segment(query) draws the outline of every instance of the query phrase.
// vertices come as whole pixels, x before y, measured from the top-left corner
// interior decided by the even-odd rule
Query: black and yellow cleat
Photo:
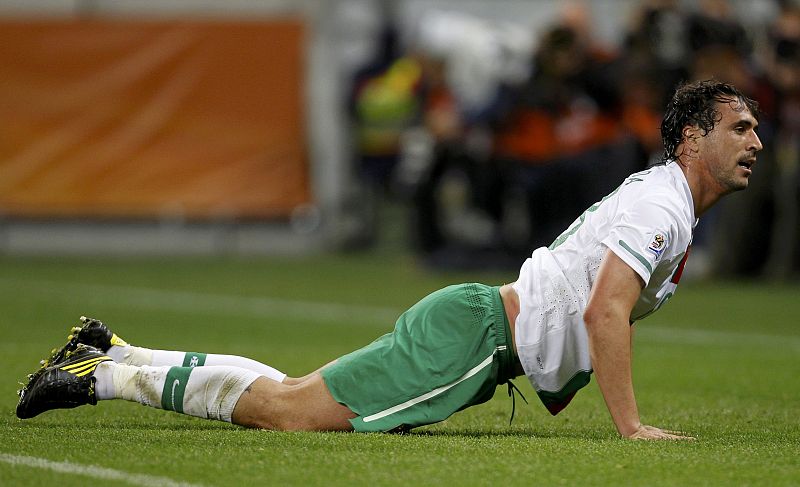
[[[71,337],[76,337],[79,343],[91,346],[105,352],[112,346],[125,346],[129,344],[112,332],[105,324],[96,319],[81,316],[80,320],[83,324],[82,327],[73,327]]]
[[[82,326],[73,327],[69,336],[66,344],[59,349],[53,349],[49,357],[39,362],[43,370],[53,364],[61,362],[66,356],[70,352],[75,350],[78,344],[84,344],[98,349],[103,352],[107,352],[112,345],[125,346],[129,344],[112,332],[107,326],[99,320],[82,316],[80,319]]]
[[[99,363],[113,360],[96,348],[82,344],[77,344],[74,350],[66,352],[63,360],[50,366],[41,368],[28,376],[28,383],[18,393],[20,398],[16,410],[17,417],[21,419],[28,419],[34,417],[43,412],[54,409],[72,408],[86,404],[96,404],[94,371]]]

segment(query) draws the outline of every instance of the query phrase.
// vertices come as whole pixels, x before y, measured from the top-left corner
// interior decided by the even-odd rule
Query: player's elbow
[[[606,307],[588,306],[583,314],[583,320],[585,324],[587,332],[590,336],[595,334],[600,330],[606,329],[616,321],[618,321],[618,314],[612,309]]]
[[[608,312],[605,310],[597,307],[590,304],[584,311],[583,316],[583,320],[586,325],[587,329],[593,328],[600,322],[606,319]]]

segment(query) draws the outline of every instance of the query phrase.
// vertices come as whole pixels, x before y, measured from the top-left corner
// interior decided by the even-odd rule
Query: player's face
[[[756,153],[762,149],[762,145],[755,131],[758,123],[747,107],[738,101],[727,103],[717,103],[722,118],[709,133],[699,139],[699,157],[706,161],[707,174],[711,183],[717,185],[723,194],[747,188],[753,165],[756,161]]]

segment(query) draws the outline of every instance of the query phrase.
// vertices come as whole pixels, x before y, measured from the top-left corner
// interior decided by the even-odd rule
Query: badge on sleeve
[[[667,241],[665,235],[659,232],[655,233],[648,246],[647,249],[655,254],[656,258],[660,258],[661,255],[667,246]]]

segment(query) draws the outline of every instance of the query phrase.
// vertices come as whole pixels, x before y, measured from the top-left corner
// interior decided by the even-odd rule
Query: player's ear
[[[686,144],[696,144],[699,139],[702,135],[699,127],[695,125],[687,125],[682,129],[683,142]]]
[[[695,125],[686,125],[682,131],[682,141],[679,147],[678,154],[686,157],[681,157],[684,163],[688,164],[690,161],[686,159],[692,159],[696,157],[698,150],[698,141],[702,136],[701,129]]]

